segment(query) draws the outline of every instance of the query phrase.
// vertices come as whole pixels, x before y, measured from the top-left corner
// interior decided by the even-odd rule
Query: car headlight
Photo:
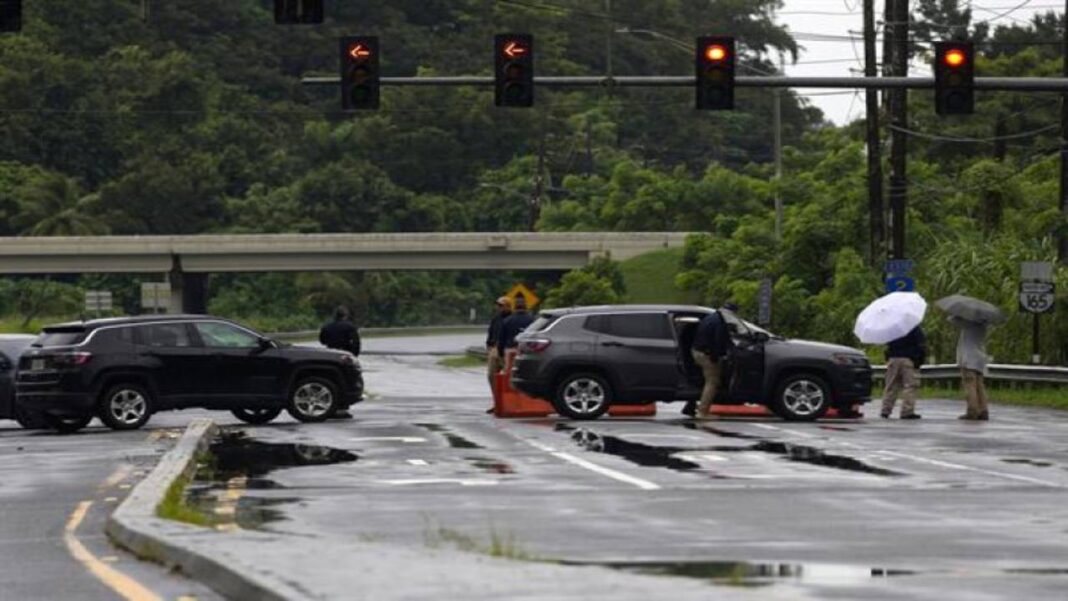
[[[865,355],[842,353],[836,353],[832,355],[832,360],[836,365],[851,366],[869,366],[869,361]]]

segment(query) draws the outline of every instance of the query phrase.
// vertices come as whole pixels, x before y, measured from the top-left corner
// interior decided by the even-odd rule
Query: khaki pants
[[[721,370],[720,363],[707,354],[699,351],[695,350],[691,352],[695,362],[701,369],[704,381],[704,384],[699,404],[697,408],[697,416],[702,417],[707,417],[709,412],[710,407],[716,396],[721,383]]]
[[[988,415],[988,399],[984,383],[984,378],[981,372],[974,370],[962,368],[961,372],[962,382],[967,402],[966,416],[970,418],[974,418],[984,415]]]
[[[915,413],[916,399],[916,392],[919,385],[919,379],[917,371],[911,359],[898,357],[888,359],[885,380],[885,391],[882,406],[882,414],[886,415],[891,413],[899,395],[903,396],[902,401],[901,415],[909,415]]]
[[[487,375],[490,387],[492,392],[496,390],[496,376],[500,373],[502,365],[501,358],[498,350],[495,346],[487,349]]]

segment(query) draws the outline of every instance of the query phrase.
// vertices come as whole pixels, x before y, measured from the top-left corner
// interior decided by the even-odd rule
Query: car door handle
[[[608,347],[622,347],[627,346],[623,343],[619,342],[603,342],[602,341],[601,346]]]

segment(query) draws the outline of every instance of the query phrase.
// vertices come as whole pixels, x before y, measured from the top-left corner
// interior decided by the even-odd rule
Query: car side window
[[[594,316],[588,318],[585,329],[614,336],[629,338],[658,339],[674,340],[674,336],[666,314],[652,313],[627,313],[623,314]]]
[[[259,346],[259,338],[244,330],[228,324],[216,322],[196,322],[195,326],[205,346],[211,348],[255,348]]]
[[[138,336],[142,345],[157,348],[184,348],[194,346],[187,325],[183,323],[163,323],[159,324],[151,324],[138,327]]]
[[[107,346],[121,346],[133,344],[133,328],[126,327],[120,328],[107,328],[99,330],[92,339],[95,343]]]

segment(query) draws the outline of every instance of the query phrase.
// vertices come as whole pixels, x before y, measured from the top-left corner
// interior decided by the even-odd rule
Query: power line
[[[1032,137],[1051,130],[1058,129],[1060,125],[1050,125],[1034,130],[1001,136],[981,138],[960,137],[926,133],[890,124],[888,128],[892,130],[897,131],[916,137],[944,142],[965,143],[990,143],[1003,140],[1011,140]]]

